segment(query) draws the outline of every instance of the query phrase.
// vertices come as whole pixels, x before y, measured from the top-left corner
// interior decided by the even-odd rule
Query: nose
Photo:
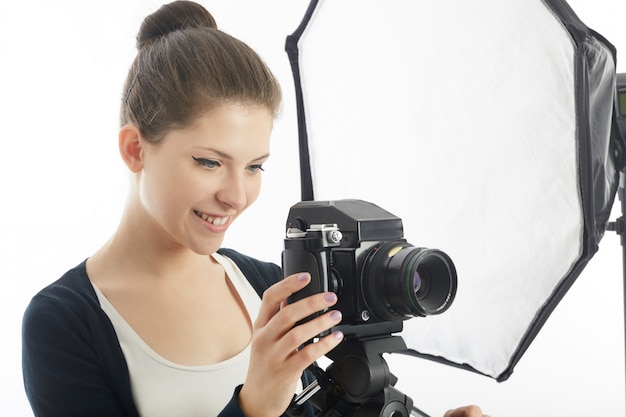
[[[223,203],[236,210],[240,210],[246,207],[247,200],[246,185],[245,179],[240,175],[236,175],[230,174],[225,180],[216,195],[218,199]]]

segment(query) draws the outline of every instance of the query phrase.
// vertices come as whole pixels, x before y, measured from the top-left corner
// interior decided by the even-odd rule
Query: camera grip
[[[311,282],[304,288],[288,298],[288,303],[292,303],[299,300],[318,293],[328,291],[327,281],[325,278],[324,268],[325,264],[320,253],[316,253],[297,249],[285,249],[282,254],[282,260],[283,278],[296,273],[307,272],[311,275]]]

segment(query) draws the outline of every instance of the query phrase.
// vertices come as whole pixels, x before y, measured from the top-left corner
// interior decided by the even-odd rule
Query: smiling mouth
[[[217,226],[221,226],[227,223],[229,219],[229,217],[214,217],[207,214],[194,210],[195,214],[199,217],[203,219],[205,221]]]

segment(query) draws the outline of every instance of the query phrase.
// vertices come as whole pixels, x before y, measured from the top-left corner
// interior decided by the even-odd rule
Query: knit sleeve
[[[238,403],[237,397],[243,385],[239,385],[234,391],[232,398],[222,411],[218,415],[218,417],[245,417]]]

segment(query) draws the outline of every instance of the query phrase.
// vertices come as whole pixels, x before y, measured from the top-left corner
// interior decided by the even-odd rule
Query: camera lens
[[[381,319],[395,321],[404,320],[417,316],[440,314],[450,306],[456,293],[457,277],[453,262],[445,253],[436,249],[417,248],[404,241],[391,241],[378,244],[368,250],[365,256],[361,274],[363,298],[371,312]]]

